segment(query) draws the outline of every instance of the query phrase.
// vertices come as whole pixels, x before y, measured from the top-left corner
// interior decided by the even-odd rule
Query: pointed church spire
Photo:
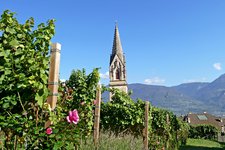
[[[123,61],[123,52],[121,43],[120,38],[118,27],[118,25],[116,21],[114,36],[113,46],[112,51],[112,55],[115,56],[117,54],[119,58]]]
[[[113,45],[112,54],[120,53],[123,54],[122,49],[122,47],[120,39],[118,27],[117,22],[115,26],[114,38]]]
[[[112,88],[116,88],[121,90],[127,93],[128,91],[127,83],[126,78],[127,78],[126,71],[126,66],[125,57],[123,53],[122,47],[120,39],[118,27],[117,23],[116,22],[115,29],[113,43],[112,53],[110,56],[109,76],[110,80],[109,87]],[[110,95],[110,99],[111,101],[112,94],[111,92]]]

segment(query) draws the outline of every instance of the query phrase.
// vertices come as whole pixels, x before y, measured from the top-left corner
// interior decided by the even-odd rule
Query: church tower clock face
[[[125,55],[124,55],[121,43],[119,34],[118,25],[116,24],[115,28],[113,44],[112,53],[110,57],[109,75],[110,79],[109,87],[112,88],[116,88],[121,90],[127,93],[128,91],[126,79],[126,68]],[[110,92],[110,101],[112,96]]]

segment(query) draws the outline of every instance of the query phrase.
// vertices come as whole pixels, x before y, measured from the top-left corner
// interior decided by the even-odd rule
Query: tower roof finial
[[[118,22],[119,21],[115,20],[115,25],[118,29]]]

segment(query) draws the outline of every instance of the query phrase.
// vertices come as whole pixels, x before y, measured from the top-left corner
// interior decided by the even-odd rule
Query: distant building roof
[[[191,125],[197,125],[202,124],[211,125],[217,127],[220,131],[221,129],[221,127],[225,125],[225,119],[220,117],[217,117],[207,113],[203,113],[201,114],[188,114],[188,115],[184,117],[184,120],[188,122]]]

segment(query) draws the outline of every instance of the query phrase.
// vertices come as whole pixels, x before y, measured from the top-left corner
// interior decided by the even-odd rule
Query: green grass
[[[108,133],[103,133],[101,132],[99,140],[99,146],[98,150],[142,150],[143,148],[143,144],[142,137],[136,138],[130,135],[122,136],[117,137]],[[91,137],[86,138],[86,142],[85,140],[80,140],[79,150],[94,150],[95,148],[93,142],[93,136],[89,136]],[[3,144],[5,139],[4,140],[4,136],[2,132],[0,132],[0,150],[3,149],[5,149]]]
[[[207,140],[201,139],[188,139],[186,146],[183,146],[179,149],[182,150],[224,150],[225,148],[225,143],[221,143],[214,141]]]
[[[134,136],[129,135],[117,137],[108,133],[103,133],[101,132],[99,140],[99,149],[97,150],[142,150],[143,148],[143,144],[142,137],[136,138],[132,137]],[[188,139],[187,144],[184,146],[180,147],[180,150],[225,150],[225,143],[222,143],[214,141],[199,139]],[[85,141],[80,141],[80,146],[79,150],[93,150],[95,149],[92,136],[91,136]],[[2,149],[4,138],[3,134],[0,134],[0,149]]]
[[[143,148],[143,142],[141,137],[137,138],[133,138],[133,136],[129,135],[124,136],[116,137],[113,135],[109,136],[108,132],[107,134],[102,133],[100,134],[99,145],[99,149],[97,150],[142,150]],[[83,140],[81,143],[79,150],[92,150],[94,149],[93,138],[88,138],[86,142],[86,144]]]

